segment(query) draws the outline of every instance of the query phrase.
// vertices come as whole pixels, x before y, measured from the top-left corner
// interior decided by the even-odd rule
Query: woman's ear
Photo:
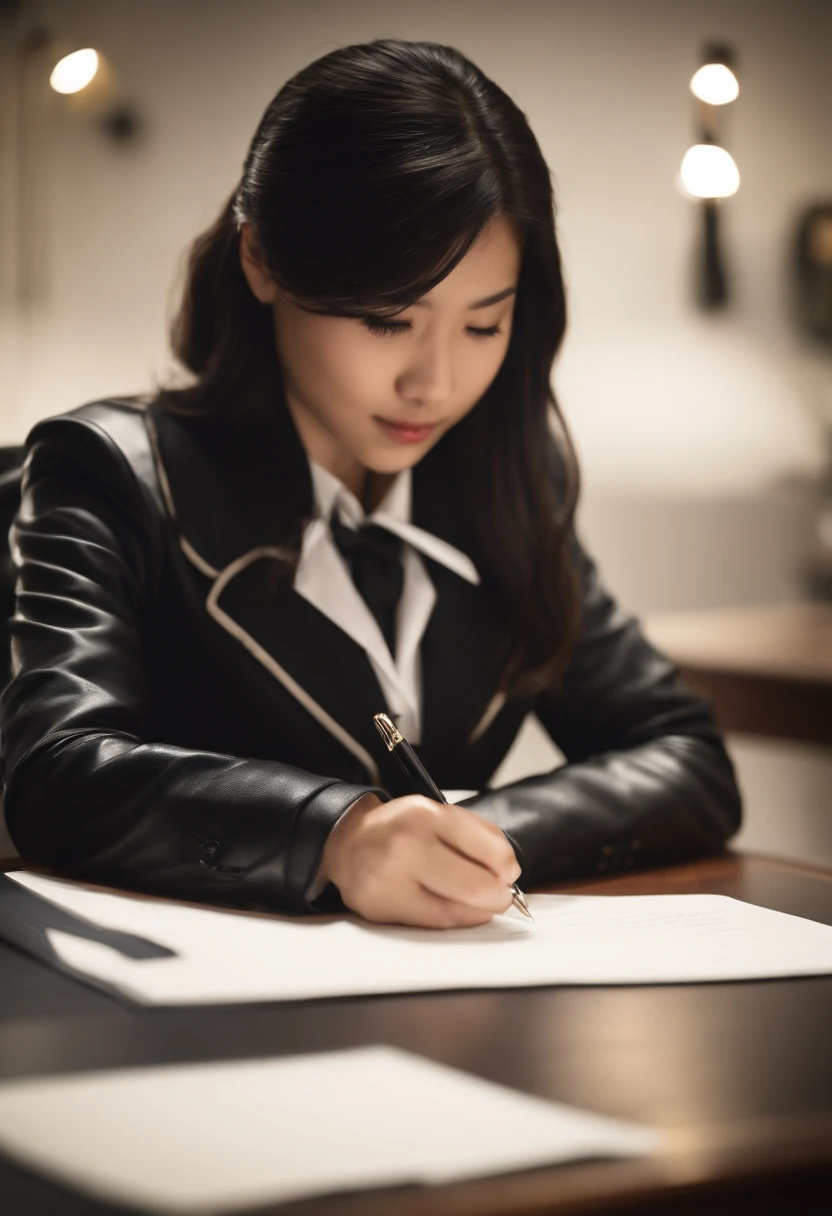
[[[240,257],[242,269],[251,290],[261,304],[274,303],[276,285],[259,259],[254,242],[252,230],[250,224],[243,224],[241,228],[240,245]]]

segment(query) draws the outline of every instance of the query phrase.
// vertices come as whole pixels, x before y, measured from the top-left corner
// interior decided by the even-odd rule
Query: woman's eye
[[[362,322],[370,332],[380,335],[385,334],[394,334],[403,332],[410,328],[410,323],[406,322],[390,322],[371,316],[362,317]]]
[[[378,335],[392,335],[404,332],[412,328],[411,322],[393,322],[370,316],[364,316],[361,321],[371,333]],[[482,328],[468,327],[467,332],[477,338],[485,338],[495,336],[501,332],[500,326],[496,325],[491,327]]]

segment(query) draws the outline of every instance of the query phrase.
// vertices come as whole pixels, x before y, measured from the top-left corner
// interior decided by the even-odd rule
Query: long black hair
[[[341,316],[389,315],[424,296],[458,264],[483,230],[500,214],[507,216],[521,240],[522,260],[509,349],[495,378],[472,410],[426,455],[447,462],[475,537],[477,565],[505,615],[502,689],[512,698],[556,688],[580,626],[580,599],[569,549],[580,482],[575,454],[550,384],[552,364],[565,332],[566,312],[550,173],[523,111],[456,48],[428,42],[378,40],[334,50],[305,67],[284,85],[266,109],[252,140],[237,188],[214,223],[191,247],[184,293],[172,334],[174,352],[195,378],[188,387],[161,391],[159,404],[180,413],[234,417],[280,415],[299,485],[285,532],[296,547],[309,503],[308,468],[283,395],[271,311],[255,300],[240,265],[240,227],[249,223],[257,255],[275,281],[304,307]]]

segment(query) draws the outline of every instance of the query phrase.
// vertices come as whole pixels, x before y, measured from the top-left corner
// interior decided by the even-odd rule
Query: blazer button
[[[209,867],[213,867],[216,863],[216,859],[218,855],[220,848],[219,842],[212,840],[202,840],[198,842],[198,856],[201,863]]]

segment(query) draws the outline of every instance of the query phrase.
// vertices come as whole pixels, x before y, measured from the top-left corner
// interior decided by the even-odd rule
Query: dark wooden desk
[[[723,730],[832,746],[832,604],[799,603],[661,614],[645,617],[643,624],[647,636],[677,664],[686,683],[711,700]]]
[[[440,1188],[408,1187],[317,1199],[267,1210],[299,1216],[571,1216],[578,1213],[697,1213],[763,1216],[767,1213],[826,1213],[832,1188],[832,977],[678,986],[532,988],[371,997],[219,1008],[133,1010],[14,951],[0,946],[0,1078],[119,1066],[275,1055],[385,1042],[533,1094],[660,1127],[670,1135],[666,1153],[640,1161],[587,1163],[539,1169]],[[832,924],[832,872],[771,859],[728,855],[690,866],[551,888],[596,893],[716,892]],[[115,1210],[65,1192],[0,1161],[0,1208],[16,1216],[92,1216]]]

